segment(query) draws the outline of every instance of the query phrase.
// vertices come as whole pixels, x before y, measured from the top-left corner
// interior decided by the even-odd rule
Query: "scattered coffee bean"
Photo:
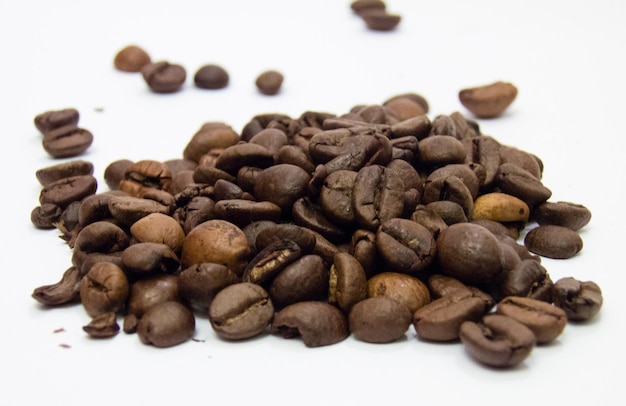
[[[281,72],[274,70],[263,71],[256,79],[255,84],[257,88],[262,94],[267,95],[275,95],[281,90],[284,80],[284,76]]]
[[[73,108],[65,108],[60,110],[51,110],[38,114],[34,119],[34,124],[43,136],[44,135],[57,128],[68,126],[77,126],[80,115],[77,109]]]
[[[226,87],[229,82],[229,73],[222,67],[215,64],[208,64],[200,67],[196,72],[194,76],[194,83],[198,88],[205,89],[221,89]]]
[[[186,80],[186,71],[184,67],[178,64],[171,63],[167,61],[159,61],[157,62],[151,62],[145,65],[141,69],[141,74],[149,88],[156,93],[172,93],[181,89]]]
[[[479,118],[492,118],[500,116],[512,103],[516,98],[518,91],[516,86],[508,82],[497,81],[488,85],[466,88],[459,91],[459,100],[469,111]]]
[[[596,316],[602,307],[603,301],[602,291],[598,285],[592,281],[580,281],[572,277],[565,277],[556,281],[553,286],[552,297],[554,305],[564,310],[569,321],[584,321],[589,320]]]
[[[118,51],[114,58],[114,67],[118,70],[126,72],[140,72],[144,66],[150,63],[151,59],[148,53],[142,48],[136,45],[128,45]]]
[[[368,29],[376,31],[390,31],[395,29],[400,24],[402,17],[397,14],[392,14],[379,8],[374,8],[370,7],[358,13],[365,23]]]
[[[77,156],[83,153],[92,145],[94,137],[90,131],[72,124],[55,128],[45,133],[42,142],[42,146],[47,153],[54,158],[68,158]]]
[[[552,225],[544,225],[535,227],[528,231],[524,239],[524,243],[528,250],[538,255],[550,258],[559,259],[566,259],[572,257],[582,250],[583,246],[583,242],[582,238],[578,232],[567,227]]]

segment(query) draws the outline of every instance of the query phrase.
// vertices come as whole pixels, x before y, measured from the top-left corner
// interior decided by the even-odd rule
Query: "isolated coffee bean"
[[[354,13],[359,14],[364,11],[370,10],[372,9],[385,10],[386,6],[385,2],[381,0],[355,0],[351,2],[350,6]]]
[[[274,307],[267,291],[258,284],[242,282],[227,286],[217,293],[210,305],[208,313],[210,323],[215,332],[222,338],[229,340],[240,340],[250,338],[261,334],[270,324],[274,315]]]
[[[391,14],[384,10],[373,8],[369,8],[358,13],[365,23],[368,29],[376,31],[390,31],[395,29],[401,21],[401,16],[397,14]]]
[[[57,128],[69,126],[77,126],[78,124],[80,115],[77,109],[73,108],[66,108],[58,110],[51,110],[38,114],[34,119],[34,124],[43,136],[44,135]]]
[[[583,205],[576,203],[561,201],[555,202],[544,202],[533,208],[532,217],[539,225],[554,225],[566,227],[576,231],[584,227],[590,222],[592,215],[590,210]]]
[[[281,72],[274,70],[267,70],[258,75],[255,81],[255,84],[260,93],[264,95],[276,95],[281,89],[284,80],[284,76]]]
[[[603,298],[601,289],[594,281],[581,281],[571,277],[565,277],[558,280],[554,283],[552,294],[554,305],[564,310],[569,321],[584,321],[594,318],[599,312],[603,303]]]
[[[379,296],[365,299],[355,304],[351,309],[349,313],[349,328],[351,333],[359,340],[371,343],[389,343],[401,339],[405,334],[411,325],[412,319],[411,311],[401,302],[386,296]]]
[[[186,71],[184,67],[178,64],[171,63],[167,61],[149,62],[141,68],[141,73],[144,80],[150,89],[156,93],[172,93],[180,90],[182,87],[186,79]]]
[[[88,314],[93,317],[110,312],[118,312],[124,308],[129,294],[129,282],[123,270],[117,265],[107,262],[99,262],[94,264],[86,275],[81,279],[80,294],[81,303]]]
[[[469,111],[479,118],[492,118],[500,116],[512,103],[516,98],[518,90],[512,83],[506,82],[498,81],[487,85],[465,88],[459,91],[459,100]]]
[[[200,67],[196,72],[194,76],[194,83],[196,87],[203,89],[221,89],[226,87],[229,82],[229,74],[222,66],[215,64],[208,64]]]
[[[128,45],[119,50],[116,54],[113,61],[115,69],[125,72],[140,72],[144,66],[151,62],[151,59],[148,53],[142,48],[133,44],[132,45]]]
[[[80,292],[81,280],[83,275],[76,266],[71,266],[64,272],[60,281],[52,284],[40,286],[34,289],[31,296],[40,303],[47,306],[57,306],[80,301]]]
[[[583,246],[583,241],[578,232],[566,227],[553,225],[538,226],[529,230],[524,239],[524,243],[528,250],[538,255],[545,257],[557,259],[565,259],[570,258],[582,250]]]
[[[150,345],[160,348],[165,348],[174,346],[187,341],[192,337],[195,331],[195,318],[193,312],[184,305],[179,302],[173,301],[169,301],[155,305],[148,309],[144,315],[139,321],[137,328],[137,333],[140,340],[143,344]]]
[[[306,301],[292,304],[277,312],[274,316],[271,326],[271,332],[282,337],[287,339],[300,338],[306,347],[317,347],[335,344],[342,341],[350,335],[347,317],[337,306],[321,301]]]
[[[418,278],[407,274],[395,272],[382,272],[369,278],[367,284],[367,297],[387,297],[395,300],[405,305],[409,310],[412,316],[418,309],[431,302],[431,296],[428,287]]]
[[[534,334],[538,344],[542,344],[550,342],[557,338],[563,331],[567,323],[567,317],[565,311],[551,303],[526,297],[509,296],[501,300],[496,307],[496,313],[510,317],[527,326]]]
[[[510,368],[519,365],[532,353],[536,343],[535,335],[528,327],[510,317],[498,314],[490,314],[483,317],[479,322],[471,321],[464,322],[461,326],[459,334],[461,340],[467,353],[474,359],[489,366],[501,368]]]

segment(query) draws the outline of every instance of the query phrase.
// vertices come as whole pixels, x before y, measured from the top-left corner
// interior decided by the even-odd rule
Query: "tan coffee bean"
[[[427,304],[432,300],[427,286],[421,280],[414,276],[406,274],[394,272],[384,272],[372,276],[368,281],[368,297],[388,297],[406,305],[412,314],[420,308]]]
[[[501,222],[527,222],[530,214],[530,210],[527,204],[520,199],[509,194],[497,192],[492,192],[480,196],[474,201],[473,220],[486,219]]]
[[[460,102],[471,112],[478,118],[493,118],[501,115],[511,104],[516,98],[518,91],[516,87],[512,84],[507,82],[498,81],[487,85],[462,89],[459,93]]]
[[[144,66],[151,62],[151,59],[148,53],[140,47],[136,45],[129,45],[119,50],[114,59],[114,67],[118,70],[126,72],[140,72]]]

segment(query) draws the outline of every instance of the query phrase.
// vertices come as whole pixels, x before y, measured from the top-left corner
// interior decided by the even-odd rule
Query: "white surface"
[[[3,231],[0,368],[0,404],[172,404],[316,404],[347,405],[383,403],[393,405],[448,404],[455,402],[521,404],[540,400],[538,404],[623,404],[620,374],[625,360],[622,334],[624,274],[623,264],[624,110],[624,51],[626,3],[617,1],[484,1],[387,1],[389,11],[403,15],[401,25],[392,33],[370,32],[350,10],[350,1],[117,1],[94,2],[56,1],[0,2],[0,34],[3,161]],[[380,103],[394,94],[415,91],[430,101],[432,115],[463,111],[457,97],[459,89],[497,80],[509,81],[519,86],[518,98],[502,118],[479,121],[484,132],[507,144],[533,152],[545,161],[544,182],[553,192],[553,200],[568,200],[586,205],[594,213],[591,223],[581,232],[586,246],[574,259],[543,262],[554,280],[566,276],[595,281],[603,288],[605,303],[600,315],[589,325],[570,325],[554,344],[537,348],[520,368],[503,372],[487,369],[468,358],[460,344],[421,343],[410,331],[405,341],[387,345],[366,344],[349,339],[337,345],[309,350],[301,341],[268,336],[242,343],[220,343],[204,317],[198,316],[195,340],[166,350],[142,345],[136,335],[120,334],[111,340],[92,340],[81,329],[90,320],[80,306],[44,310],[30,295],[35,287],[57,282],[70,264],[70,252],[54,231],[35,230],[30,221],[30,212],[38,203],[39,186],[34,171],[58,162],[47,157],[32,121],[36,113],[74,106],[81,114],[80,125],[92,131],[96,141],[82,158],[93,161],[101,190],[106,190],[102,175],[107,164],[119,158],[164,160],[179,157],[192,134],[206,121],[224,121],[239,131],[255,113],[280,112],[296,117],[308,109],[342,114],[355,105]],[[140,45],[156,60],[165,59],[187,67],[188,83],[178,94],[162,95],[151,94],[139,75],[116,72],[111,63],[116,52],[131,42]],[[213,92],[194,88],[191,79],[198,66],[218,62],[231,73],[228,88]],[[256,75],[267,68],[277,68],[286,75],[282,93],[274,97],[260,96],[253,85]]]

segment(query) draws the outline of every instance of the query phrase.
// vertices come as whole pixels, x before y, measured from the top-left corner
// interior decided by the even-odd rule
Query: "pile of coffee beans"
[[[104,168],[105,191],[98,191],[91,163],[77,159],[36,171],[44,190],[30,220],[41,229],[58,228],[72,253],[72,261],[58,282],[36,288],[31,296],[47,307],[79,303],[90,320],[82,329],[92,337],[115,337],[118,333],[137,334],[142,343],[165,348],[189,341],[195,333],[196,314],[207,315],[212,328],[222,340],[236,341],[264,335],[298,338],[308,347],[332,345],[351,336],[368,343],[390,343],[405,337],[410,327],[425,342],[462,342],[470,356],[483,364],[506,368],[524,362],[535,346],[556,340],[569,322],[590,320],[602,309],[602,292],[595,283],[569,277],[553,281],[541,257],[568,259],[584,247],[578,231],[591,221],[591,212],[582,204],[551,200],[552,192],[542,183],[543,161],[534,154],[503,143],[482,131],[478,123],[458,112],[430,116],[427,98],[411,92],[393,96],[380,104],[355,106],[343,115],[306,110],[297,118],[275,112],[253,116],[238,133],[225,122],[205,122],[190,138],[180,157],[166,161],[118,159]],[[76,125],[64,110],[43,112],[34,121],[44,134],[61,125]]]

